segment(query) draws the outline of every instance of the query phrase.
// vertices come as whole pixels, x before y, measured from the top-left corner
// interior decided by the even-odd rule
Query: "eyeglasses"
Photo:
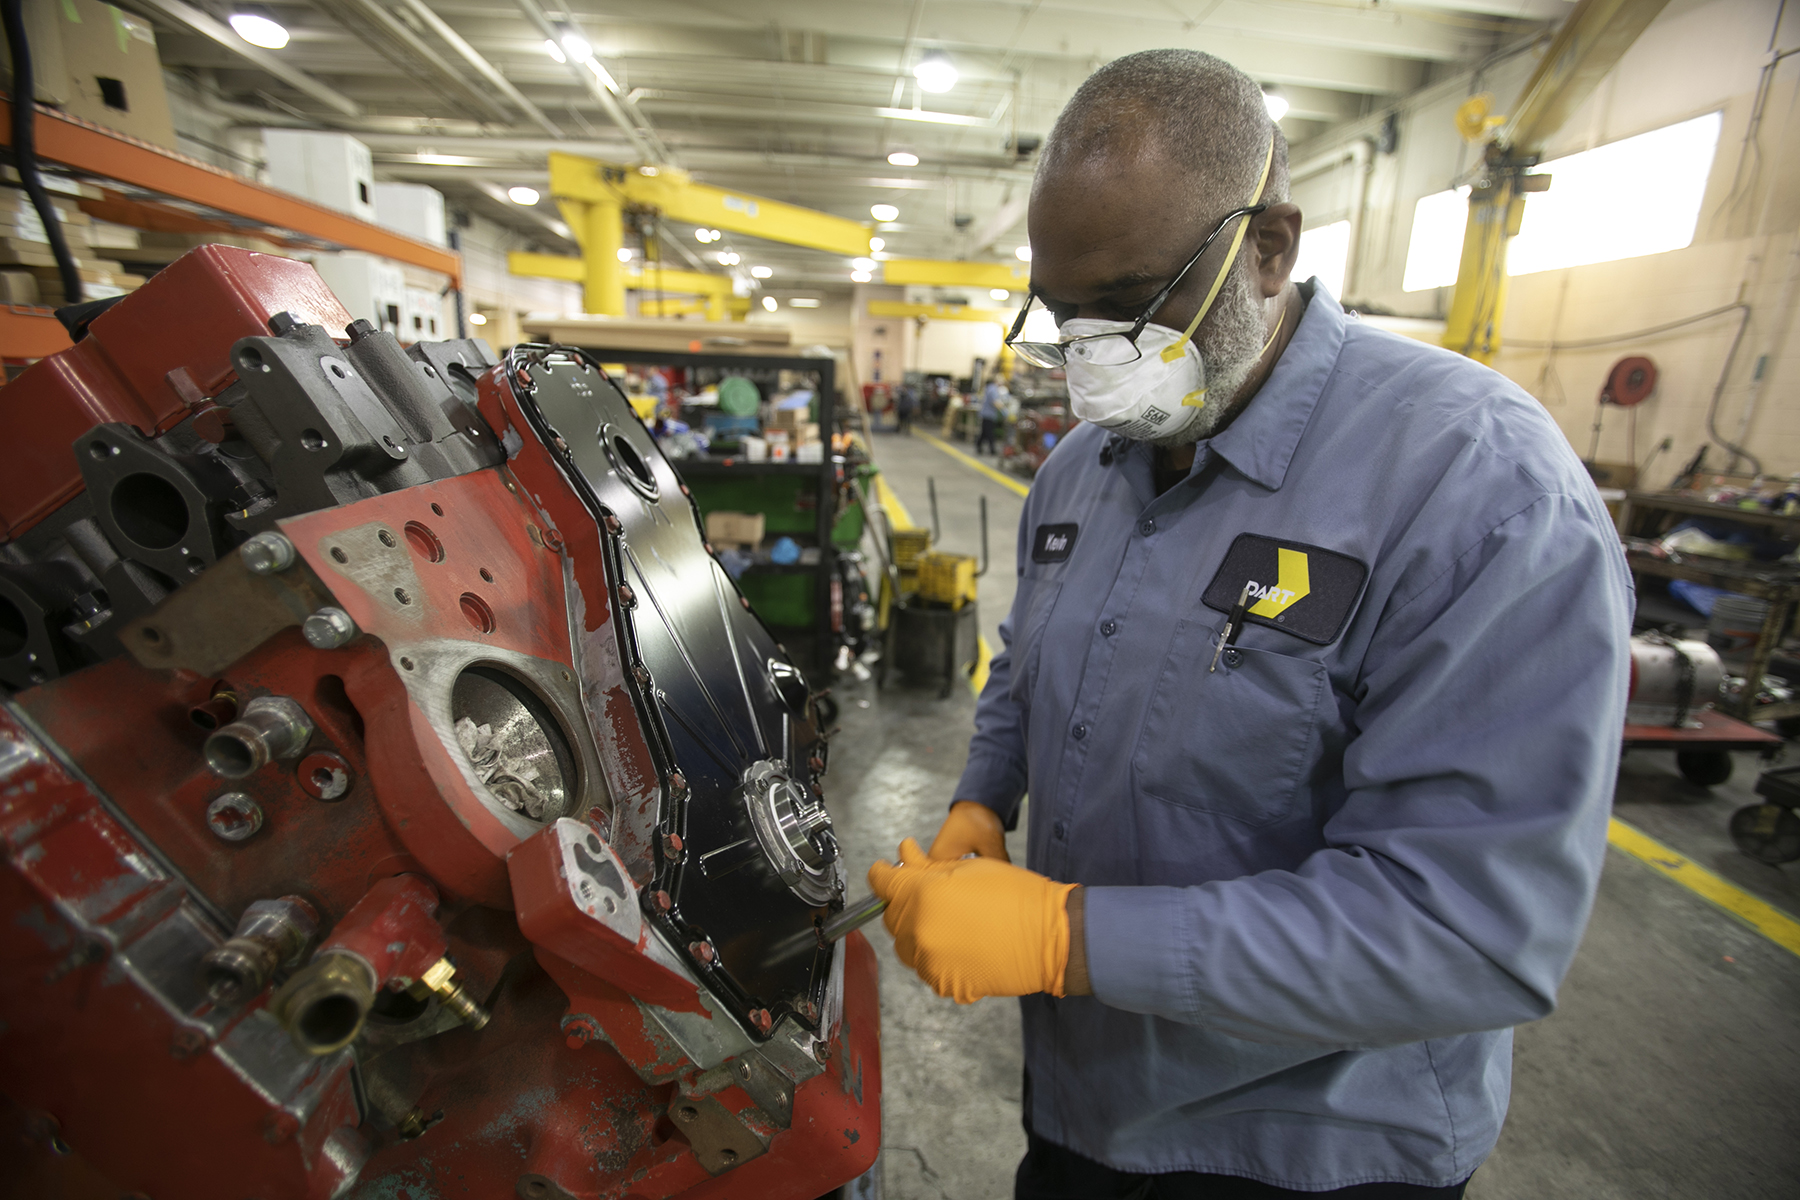
[[[1045,368],[1064,367],[1071,357],[1093,365],[1126,365],[1142,357],[1136,343],[1147,324],[1231,222],[1240,217],[1253,216],[1267,209],[1267,203],[1239,208],[1228,213],[1171,281],[1152,300],[1137,318],[1129,332],[1111,332],[1085,335],[1055,342],[1019,340],[1033,301],[1042,301],[1035,291],[1031,291],[1004,343],[1029,362]]]

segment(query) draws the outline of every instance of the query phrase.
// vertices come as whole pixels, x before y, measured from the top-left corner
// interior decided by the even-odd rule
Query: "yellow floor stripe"
[[[1791,952],[1800,955],[1800,921],[1761,900],[1751,896],[1632,826],[1615,818],[1610,820],[1608,838],[1610,845],[1640,860],[1663,875],[1716,905]]]
[[[877,502],[886,510],[892,529],[905,530],[915,528],[908,511],[886,480],[885,476],[878,473],[874,479]]]
[[[913,434],[963,464],[988,477],[1021,496],[1027,495],[1029,490],[1027,485],[985,464],[934,436],[914,428]]]

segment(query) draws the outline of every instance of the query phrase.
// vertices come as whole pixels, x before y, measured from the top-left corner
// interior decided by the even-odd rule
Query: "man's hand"
[[[868,874],[874,892],[889,902],[883,921],[894,938],[897,956],[939,994],[965,1004],[986,996],[1016,996],[1044,992],[1064,996],[1071,937],[1065,901],[1076,884],[1063,884],[993,857],[929,859],[915,840],[908,837],[900,846],[901,865],[877,861]]]
[[[975,801],[959,800],[952,805],[929,850],[929,859],[944,861],[960,859],[970,854],[1011,862],[1005,846],[1005,829],[1000,817],[990,808]]]

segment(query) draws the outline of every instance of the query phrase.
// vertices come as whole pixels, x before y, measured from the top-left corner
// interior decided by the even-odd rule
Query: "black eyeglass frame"
[[[1128,333],[1109,332],[1085,335],[1055,342],[1020,342],[1019,338],[1033,301],[1043,302],[1035,289],[1028,290],[1027,299],[1003,343],[1007,347],[1015,348],[1024,345],[1051,351],[1047,356],[1061,359],[1057,365],[1067,365],[1066,347],[1078,342],[1124,336],[1136,350],[1137,339],[1160,308],[1165,303],[1228,225],[1237,217],[1253,217],[1267,209],[1269,204],[1263,203],[1239,208],[1225,215],[1215,229],[1171,281],[1152,298],[1145,310],[1136,320]]]

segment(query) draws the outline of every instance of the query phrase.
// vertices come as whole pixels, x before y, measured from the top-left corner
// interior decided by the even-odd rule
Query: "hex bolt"
[[[688,786],[684,775],[679,772],[672,772],[669,777],[669,788],[674,795],[684,795],[687,791]]]
[[[260,575],[269,575],[285,571],[294,565],[298,558],[296,549],[291,541],[280,532],[266,531],[255,535],[242,544],[237,551],[251,572]]]
[[[595,1040],[600,1036],[600,1031],[594,1021],[586,1015],[572,1015],[562,1020],[561,1029],[565,1036],[565,1041],[570,1049],[579,1049],[589,1042]]]
[[[314,731],[313,721],[298,703],[288,697],[266,696],[249,701],[237,720],[209,735],[203,746],[203,753],[210,768],[223,778],[236,779],[247,777],[271,761],[294,757],[304,750]]]
[[[753,1075],[753,1071],[748,1061],[740,1060],[737,1065],[737,1073],[741,1080],[747,1082],[751,1080]]]
[[[564,540],[561,534],[555,529],[545,529],[542,538],[544,546],[552,552],[560,554],[564,548]]]
[[[308,643],[317,649],[326,650],[340,648],[358,636],[359,631],[354,620],[341,607],[325,606],[308,616],[302,626],[303,634]]]
[[[619,584],[619,591],[620,602],[627,609],[636,608],[636,596],[632,588],[627,584]]]
[[[670,858],[677,858],[683,853],[684,843],[679,834],[671,832],[664,835],[663,840],[663,848],[665,855]]]
[[[704,964],[712,964],[716,958],[716,951],[709,941],[699,940],[690,943],[688,948],[691,955]]]
[[[653,899],[655,906],[660,912],[667,913],[673,908],[672,900],[667,890],[659,890],[654,893]]]
[[[750,1021],[759,1034],[766,1036],[771,1032],[773,1022],[771,1015],[766,1009],[756,1009],[749,1013]]]
[[[623,527],[622,523],[618,517],[614,515],[608,514],[605,518],[605,526],[608,533],[617,536],[622,532]]]
[[[262,826],[264,818],[260,804],[252,797],[242,792],[228,792],[216,798],[209,804],[206,814],[207,824],[214,834],[227,842],[242,842],[253,836]]]
[[[647,667],[644,664],[640,663],[634,667],[634,677],[637,683],[641,686],[648,687],[651,681],[651,675]]]

